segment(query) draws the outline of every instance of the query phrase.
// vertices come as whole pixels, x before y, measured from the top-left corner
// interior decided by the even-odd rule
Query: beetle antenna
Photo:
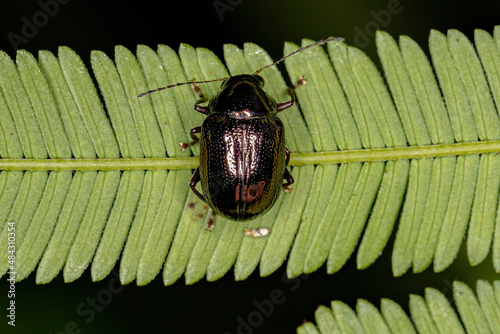
[[[215,79],[203,81],[199,81],[191,80],[190,81],[173,84],[147,91],[136,96],[138,97],[142,97],[151,93],[167,89],[178,86],[189,84],[210,83],[208,82],[223,81],[228,79],[226,78],[219,78]]]
[[[322,40],[316,42],[300,48],[293,52],[283,57],[277,61],[271,64],[265,66],[254,72],[254,76],[258,74],[267,68],[275,65],[282,62],[287,58],[292,56],[300,52],[318,45],[323,45],[330,42],[335,41],[343,41],[345,38],[338,37],[336,38],[330,38]],[[183,85],[190,84],[211,83],[209,82],[222,81],[227,80],[227,78],[218,78],[216,79],[201,81],[190,80],[190,81],[173,84],[146,91],[136,96],[138,97],[142,97],[149,94],[171,88]]]
[[[256,75],[263,71],[263,70],[267,68],[275,65],[283,61],[287,58],[296,54],[306,49],[311,48],[318,45],[323,45],[330,42],[335,41],[343,41],[344,39],[345,38],[338,37],[336,38],[330,38],[322,40],[316,42],[300,48],[293,52],[283,57],[277,61],[271,64],[265,66],[261,68],[254,73],[254,75]]]

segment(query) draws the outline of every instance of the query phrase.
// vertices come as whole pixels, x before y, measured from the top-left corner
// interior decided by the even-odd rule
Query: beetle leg
[[[289,186],[294,183],[294,180],[291,174],[287,168],[285,168],[285,172],[283,178],[287,180],[287,182],[283,184],[283,189],[286,191],[284,192],[289,192],[292,190]],[[285,156],[286,154],[285,166],[288,166],[290,158],[290,151],[287,146],[286,148],[285,146]]]
[[[202,106],[199,104],[198,103],[206,102],[207,101],[202,101],[201,99],[199,100],[198,100],[194,107],[194,110],[206,115],[210,114],[207,106]]]
[[[283,177],[287,182],[282,185],[285,192],[289,192],[293,189],[289,187],[289,186],[294,183],[294,179],[290,172],[289,172],[288,168],[285,168],[285,172]]]
[[[193,82],[192,88],[197,95],[199,96],[199,100],[195,103],[194,109],[199,112],[208,116],[209,112],[208,106],[203,106],[200,104],[207,102],[209,99],[206,97],[204,95],[201,91],[201,90],[198,84],[194,83]]]
[[[196,188],[197,183],[201,180],[200,179],[199,168],[197,168],[193,174],[192,177],[191,182],[190,180],[189,185],[191,189],[199,199],[208,204],[204,195],[199,192]],[[215,218],[215,214],[212,209],[212,213],[209,219],[205,228],[207,231],[211,231],[213,229],[214,225]]]
[[[192,142],[183,142],[179,143],[180,146],[182,150],[184,150],[193,145],[199,142],[199,138],[196,135],[196,134],[201,132],[201,126],[199,127],[191,128],[190,135],[193,140]]]
[[[285,153],[286,157],[285,166],[288,166],[290,158],[290,149],[289,151],[288,147],[285,147]]]
[[[197,83],[193,83],[192,86],[191,86],[194,91],[199,97],[201,99],[205,99],[206,101],[208,100],[204,95],[201,90],[198,84]]]
[[[302,75],[297,82],[288,88],[287,88],[286,92],[291,98],[291,100],[285,102],[279,103],[278,102],[277,108],[277,112],[279,112],[290,107],[295,103],[296,99],[294,92],[295,89],[300,86],[306,84],[306,80]]]
[[[200,193],[196,188],[197,183],[201,180],[200,179],[199,168],[197,168],[194,173],[193,172],[192,178],[189,183],[189,185],[192,190],[198,198],[200,198],[203,202],[207,203],[206,199],[203,194]]]

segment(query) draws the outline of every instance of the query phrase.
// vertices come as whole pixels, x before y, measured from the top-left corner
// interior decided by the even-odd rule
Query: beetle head
[[[230,77],[224,81],[221,85],[221,89],[224,89],[228,87],[234,87],[240,84],[247,84],[252,85],[255,87],[263,87],[265,83],[264,79],[259,75],[257,74],[240,74],[242,75],[237,75]]]
[[[221,91],[210,100],[209,106],[210,112],[216,112],[225,113],[234,118],[249,119],[277,113],[277,106],[275,101],[263,90],[264,80],[260,75],[250,74],[244,74],[231,77],[224,81],[221,87]]]

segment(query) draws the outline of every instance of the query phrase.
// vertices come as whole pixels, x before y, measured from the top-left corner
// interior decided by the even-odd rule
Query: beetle
[[[342,41],[342,38],[329,38],[304,46],[273,63],[263,67],[252,74],[244,74],[204,81],[188,81],[154,89],[137,95],[141,97],[151,93],[186,84],[192,84],[195,91],[200,97],[193,109],[207,116],[202,125],[191,129],[190,134],[193,141],[179,144],[183,150],[200,142],[200,165],[194,172],[189,185],[198,198],[209,205],[212,210],[212,214],[207,224],[207,231],[213,228],[215,215],[220,215],[235,221],[244,221],[256,218],[269,211],[280,195],[281,188],[288,192],[294,180],[287,167],[291,154],[285,143],[285,129],[277,114],[295,104],[294,89],[306,82],[303,76],[286,91],[291,100],[278,103],[264,90],[264,79],[258,74],[269,67],[277,64],[291,56],[306,49],[333,41]],[[221,90],[209,100],[201,93],[198,84],[223,80]],[[202,194],[196,189],[196,185],[201,182]],[[201,105],[208,101],[208,106]]]

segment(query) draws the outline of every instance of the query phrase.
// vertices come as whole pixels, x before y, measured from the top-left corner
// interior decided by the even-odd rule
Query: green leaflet
[[[63,272],[65,282],[73,281],[79,277],[90,263],[98,245],[102,232],[105,227],[107,219],[117,192],[120,181],[120,172],[116,171],[104,172],[100,171],[97,175],[86,209],[85,214],[81,220],[79,228],[72,244],[66,260]]]
[[[92,190],[96,180],[97,172],[93,171],[88,171],[84,172],[77,172],[74,176],[67,196],[65,200],[64,205],[49,242],[38,267],[36,279],[38,283],[47,283],[54,279],[65,264],[67,256],[73,243],[74,237],[78,231],[80,223],[85,213],[86,206],[80,204],[89,202]]]
[[[315,312],[315,319],[319,328],[320,332],[331,333],[339,333],[339,329],[333,314],[331,310],[325,306],[320,305]]]
[[[124,261],[124,264],[120,266],[120,279],[124,282],[130,282],[137,274],[137,285],[143,285],[149,283],[157,275],[165,261],[168,250],[173,238],[178,221],[183,211],[188,191],[185,186],[190,178],[190,171],[174,171],[168,173],[166,185],[162,184],[163,190],[158,208],[164,208],[153,213],[155,216],[150,229],[144,228],[141,232],[145,241],[144,248],[142,248],[142,244],[134,245],[132,239],[128,238],[124,253],[124,260],[128,252],[134,252],[139,259],[137,270],[130,265],[129,261]],[[132,233],[136,227],[135,222],[132,228]],[[145,249],[142,253],[140,249]]]
[[[98,157],[101,158],[115,158],[119,156],[119,148],[116,140],[116,136],[108,120],[90,76],[87,71],[85,66],[79,57],[70,49],[65,47],[61,47],[58,54],[59,58],[59,62],[64,76],[78,110],[89,133]]]
[[[490,333],[490,325],[487,321],[482,309],[473,291],[465,284],[461,282],[454,282],[454,297],[458,310],[467,332],[484,333]]]
[[[364,333],[362,325],[360,321],[357,317],[356,314],[349,306],[342,302],[338,301],[331,301],[331,308],[336,320],[341,333]]]
[[[407,333],[416,334],[414,327],[410,319],[403,310],[401,306],[389,299],[382,299],[381,304],[381,312],[383,316],[387,322],[390,329],[393,333]]]
[[[16,253],[19,259],[16,264],[19,278],[22,279],[26,277],[32,272],[39,261],[52,234],[55,223],[70,187],[71,176],[71,172],[67,171],[61,172],[54,172],[50,174],[40,203],[25,235],[22,242],[19,243],[19,251]]]
[[[409,307],[411,315],[417,329],[421,332],[425,333],[440,334],[432,318],[432,316],[424,298],[418,295],[410,295],[409,303]]]
[[[188,185],[199,148],[181,152],[178,143],[188,141],[190,128],[201,125],[204,116],[192,110],[198,97],[188,85],[137,98],[137,94],[155,87],[193,79],[205,80],[252,72],[273,60],[257,45],[248,43],[241,49],[231,44],[224,47],[225,66],[211,51],[182,44],[178,53],[161,44],[156,51],[141,44],[135,54],[118,45],[113,58],[99,51],[92,52],[90,68],[97,85],[77,54],[63,46],[56,56],[48,51],[40,52],[38,61],[26,51],[19,52],[14,63],[4,52],[0,56],[0,273],[7,273],[7,223],[16,224],[18,279],[26,278],[36,267],[37,283],[48,283],[62,271],[65,281],[77,280],[90,264],[93,280],[102,280],[119,261],[121,283],[147,284],[162,272],[164,284],[171,285],[183,276],[187,285],[203,279],[217,280],[234,267],[235,280],[244,280],[258,267],[262,276],[270,275],[286,262],[288,277],[312,272],[326,263],[329,274],[340,270],[359,245],[356,257],[358,269],[370,266],[385,248],[394,228],[397,232],[392,257],[393,274],[402,275],[410,269],[419,273],[433,263],[434,271],[442,271],[454,261],[465,237],[470,264],[475,265],[487,259],[491,248],[494,267],[500,272],[500,215],[498,211],[500,184],[500,122],[498,108],[500,101],[500,31],[497,27],[493,36],[483,30],[476,31],[474,45],[462,34],[452,29],[446,35],[432,30],[429,41],[430,59],[410,37],[402,36],[398,42],[386,33],[378,32],[376,42],[384,76],[363,52],[338,41],[302,52],[284,61],[292,83],[304,76],[308,83],[296,90],[298,104],[279,114],[285,125],[287,144],[292,151],[291,170],[296,180],[291,193],[283,194],[269,213],[253,222],[235,223],[218,217],[213,232],[203,230],[209,214],[207,207],[190,192]],[[380,312],[364,300],[357,305],[358,317],[344,304],[335,303],[333,311],[320,310],[317,316],[319,329],[307,324],[300,331],[315,332],[326,328],[351,332],[408,332],[413,327],[396,304],[383,300]],[[427,322],[451,311],[443,300],[431,296],[431,302],[412,296],[416,327],[427,326],[430,332],[458,324],[449,316],[443,316],[449,323],[444,326]],[[484,287],[477,303],[460,300],[459,312],[467,327],[497,320],[497,311],[462,311],[464,305],[493,305]],[[280,103],[289,100],[284,79],[276,66],[262,71],[268,93]],[[270,227],[269,237],[251,238],[242,234],[245,227]],[[211,97],[218,91],[220,82],[199,85],[204,95]],[[285,55],[297,49],[298,45],[285,43]]]
[[[368,334],[385,333],[392,333],[383,317],[374,305],[365,300],[360,299],[356,305],[356,309],[358,316],[363,328],[364,332]]]
[[[480,280],[477,284],[477,293],[479,302],[482,310],[486,318],[491,329],[495,329],[500,320],[500,305],[498,296],[500,296],[498,289],[498,283],[496,280],[493,285],[488,282]],[[496,292],[496,298],[494,297]]]
[[[5,224],[11,222],[15,223],[16,239],[16,243],[22,243],[25,235],[29,228],[30,222],[32,222],[37,210],[38,204],[41,200],[48,177],[48,173],[44,171],[38,171],[34,172],[25,172],[22,182],[19,186],[16,198],[11,208]],[[3,227],[0,242],[0,250],[2,254],[2,257],[0,261],[0,271],[2,275],[6,273],[8,268],[7,257],[7,243],[8,229]]]
[[[6,127],[2,126],[2,135],[5,154],[9,151],[16,155],[20,154],[13,151],[15,147],[22,146],[24,158],[39,158],[43,159],[47,158],[47,153],[46,149],[40,128],[37,122],[35,114],[21,80],[14,62],[4,53],[0,51],[0,85],[2,88],[2,93],[5,103],[2,102],[3,110],[2,115],[5,119]],[[14,120],[14,127],[11,125]],[[7,145],[11,146],[10,150]],[[8,142],[6,138],[10,139]]]

